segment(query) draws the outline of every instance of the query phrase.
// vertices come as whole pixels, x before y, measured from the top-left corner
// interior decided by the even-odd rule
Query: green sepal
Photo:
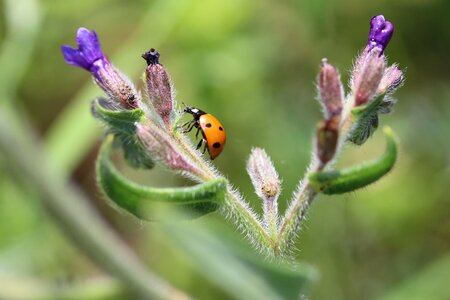
[[[116,134],[114,137],[115,144],[122,148],[123,154],[126,160],[131,167],[135,168],[152,169],[155,165],[155,163],[151,157],[149,152],[145,148],[140,141],[133,136],[122,134]]]
[[[316,192],[320,192],[326,194],[340,194],[353,191],[375,182],[389,172],[395,164],[397,158],[398,146],[397,137],[390,127],[385,127],[383,131],[386,137],[387,143],[385,153],[377,159],[365,162],[359,165],[339,170],[327,171],[310,173],[308,177],[310,184]]]
[[[116,134],[120,133],[128,135],[134,135],[136,131],[135,123],[141,121],[145,116],[145,112],[141,109],[126,110],[122,108],[119,108],[112,103],[109,99],[102,98],[98,98],[93,101],[92,106],[92,110],[93,114],[96,118],[110,127],[111,131]]]
[[[365,143],[369,137],[371,137],[378,127],[379,123],[379,114],[385,114],[390,112],[395,101],[395,100],[389,97],[384,95],[380,95],[368,104],[364,106],[359,106],[352,109],[351,113],[354,120],[354,125],[349,134],[347,140],[357,145],[361,145]]]
[[[157,220],[159,215],[158,211],[165,208],[170,209],[176,208],[185,209],[189,212],[189,217],[197,217],[217,210],[224,198],[227,188],[227,181],[221,178],[204,183],[189,187],[169,188],[155,188],[143,186],[129,180],[119,173],[112,163],[110,157],[112,146],[112,136],[108,135],[105,140],[100,151],[96,166],[97,180],[99,185],[105,194],[116,206],[134,215],[140,219],[147,220]]]
[[[155,164],[150,155],[136,137],[136,128],[135,123],[141,121],[145,116],[145,112],[141,109],[126,110],[122,108],[118,108],[111,100],[103,98],[97,98],[92,103],[92,111],[94,116],[103,123],[108,126],[109,131],[115,135],[115,143],[121,146],[126,160],[133,168],[137,168],[152,169]]]

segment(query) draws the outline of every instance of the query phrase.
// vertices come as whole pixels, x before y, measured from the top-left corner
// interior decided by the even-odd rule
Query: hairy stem
[[[275,248],[279,251],[280,256],[284,256],[289,255],[290,251],[300,229],[303,220],[312,202],[317,194],[313,189],[308,180],[308,173],[320,171],[333,164],[335,160],[339,157],[348,134],[353,124],[353,120],[351,114],[351,110],[354,106],[354,96],[350,94],[346,101],[342,112],[339,133],[339,138],[336,151],[333,160],[325,164],[320,163],[314,158],[309,167],[307,173],[299,183],[297,189],[289,206],[281,222],[278,232],[278,237],[275,244]]]
[[[316,195],[308,181],[307,176],[305,176],[302,181],[300,181],[293,198],[282,220],[280,225],[276,242],[276,249],[280,256],[285,256],[290,254],[291,248],[300,229],[301,223],[305,216],[309,207]],[[310,168],[312,169],[318,169],[317,168]]]
[[[278,231],[278,209],[277,202],[275,201],[265,201],[264,204],[264,221],[267,227],[267,229],[268,233],[273,240],[277,239]]]
[[[249,206],[247,202],[243,199],[237,190],[235,189],[228,182],[227,187],[227,195],[225,196],[224,207],[219,211],[229,219],[236,220],[236,224],[239,229],[243,231],[250,241],[258,249],[265,252],[272,247],[270,238],[266,232],[262,223],[257,216]],[[206,181],[223,177],[212,165],[207,163],[199,156],[199,152],[194,150],[184,136],[175,131],[174,135],[182,148],[189,157],[198,165],[200,169],[206,171],[204,181]]]

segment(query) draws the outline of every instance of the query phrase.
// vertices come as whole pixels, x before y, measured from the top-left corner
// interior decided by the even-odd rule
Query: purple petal
[[[82,53],[78,50],[64,44],[61,48],[65,60],[68,64],[76,66],[89,70],[90,66],[90,65],[86,60]]]
[[[76,37],[78,46],[79,47],[79,51],[83,53],[85,60],[91,64],[97,60],[104,57],[101,48],[96,32],[92,30],[92,32],[85,28],[82,27],[78,29]]]
[[[379,16],[374,16],[371,20],[370,24],[370,28],[368,40],[368,44],[371,50],[375,47],[379,47],[383,51],[387,46],[392,36],[394,31],[394,27],[392,23],[388,21],[386,21],[383,15],[377,15]]]

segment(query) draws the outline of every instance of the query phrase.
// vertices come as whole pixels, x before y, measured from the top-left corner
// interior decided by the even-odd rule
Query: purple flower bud
[[[392,36],[394,31],[394,27],[392,23],[388,21],[386,21],[384,15],[374,16],[371,20],[370,25],[370,29],[368,39],[368,43],[369,51],[376,47],[380,48],[382,53],[387,46]]]
[[[331,160],[332,160],[335,154],[337,146],[339,133],[339,126],[340,116],[336,115],[326,120],[322,120],[319,124],[317,128],[316,135],[316,155],[320,162],[323,167]]]
[[[135,88],[131,83],[126,76],[121,73],[118,69],[114,67],[104,55],[101,48],[96,32],[92,32],[85,28],[79,28],[76,37],[78,49],[65,45],[62,46],[62,50],[66,63],[82,68],[88,71],[93,75],[96,82],[112,99],[118,101],[125,109],[133,109],[138,107],[138,94]]]
[[[320,81],[318,85],[319,89],[321,103],[324,108],[326,115],[325,117],[328,118],[331,116],[340,114],[342,109],[343,102],[344,96],[343,87],[341,82],[339,73],[335,67],[328,63],[327,59],[324,58],[322,61],[322,66],[320,70],[318,81]]]
[[[377,91],[377,94],[391,93],[394,92],[397,88],[401,86],[404,80],[404,76],[402,71],[399,69],[398,65],[395,64],[387,68],[382,78]]]
[[[105,65],[110,63],[109,62],[102,52],[101,47],[97,35],[95,31],[90,31],[83,27],[78,29],[76,37],[78,49],[65,45],[62,46],[62,51],[66,62],[72,65],[83,68],[88,71],[92,73],[96,78],[100,80],[98,74],[98,70]]]
[[[149,99],[155,111],[162,119],[167,129],[171,129],[172,125],[174,104],[174,98],[172,84],[169,76],[163,65],[159,63],[160,54],[153,48],[141,56],[146,60],[148,65],[146,69],[146,80]]]
[[[355,98],[355,106],[363,105],[372,99],[376,94],[381,80],[383,76],[386,65],[385,56],[380,56],[381,48],[375,48],[368,53],[360,63],[360,70],[357,72],[353,72],[356,74],[352,81],[354,82],[353,91]]]

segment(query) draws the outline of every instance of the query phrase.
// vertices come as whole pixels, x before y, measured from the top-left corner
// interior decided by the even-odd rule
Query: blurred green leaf
[[[2,67],[0,73],[0,103],[4,101],[12,101],[11,96],[15,94],[21,79],[26,71],[33,54],[36,38],[38,35],[41,27],[43,16],[41,6],[38,0],[8,0],[3,2],[5,10],[2,14],[2,19],[5,17],[7,28],[6,36],[1,45],[0,52],[0,64]]]
[[[316,278],[315,270],[306,265],[287,264],[269,261],[243,245],[242,241],[233,236],[225,229],[214,226],[203,227],[195,226],[186,226],[178,222],[164,222],[165,235],[175,244],[175,249],[182,249],[182,253],[188,256],[194,268],[210,281],[221,287],[235,299],[250,300],[259,300],[296,299],[305,293],[310,282]]]
[[[104,278],[98,278],[87,280],[83,282],[67,283],[57,283],[46,280],[24,277],[0,275],[0,298],[11,300],[77,300],[81,299],[86,300],[118,300],[126,298],[127,296],[122,286],[115,280]]]
[[[385,127],[384,132],[387,144],[385,153],[377,159],[365,162],[355,166],[339,170],[317,172],[311,173],[308,177],[311,185],[317,192],[321,192],[325,194],[338,194],[350,192],[366,186],[375,182],[389,172],[395,164],[397,157],[397,139],[393,131],[389,127]]]
[[[105,140],[99,155],[97,163],[97,178],[99,185],[111,201],[119,207],[141,219],[150,220],[159,218],[159,210],[167,205],[179,208],[185,208],[194,213],[190,217],[200,216],[216,210],[222,201],[226,192],[226,179],[219,179],[210,181],[190,187],[176,188],[154,188],[141,186],[123,177],[112,164],[110,157],[112,146],[112,136],[108,136]]]
[[[450,254],[448,254],[435,260],[424,268],[424,269],[410,276],[402,283],[398,286],[393,288],[378,300],[402,300],[406,299],[411,300],[446,300],[450,299]]]

